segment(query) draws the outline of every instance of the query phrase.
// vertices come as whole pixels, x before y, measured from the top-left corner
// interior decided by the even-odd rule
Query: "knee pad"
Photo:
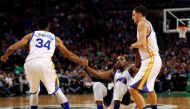
[[[103,101],[103,96],[104,98],[107,94],[107,88],[100,82],[95,82],[93,86],[93,89],[95,101],[99,100],[102,101]]]
[[[128,90],[127,85],[126,86],[123,82],[119,81],[118,82],[117,81],[115,85],[114,96],[114,100],[118,100],[121,101],[123,97],[127,91]]]

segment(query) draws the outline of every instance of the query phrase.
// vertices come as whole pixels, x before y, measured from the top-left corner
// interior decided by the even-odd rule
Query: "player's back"
[[[29,54],[26,59],[26,62],[32,59],[41,58],[46,58],[51,59],[51,58],[53,55],[55,50],[56,44],[56,36],[50,32],[44,31],[34,31],[32,35],[32,37],[29,44],[30,50]]]

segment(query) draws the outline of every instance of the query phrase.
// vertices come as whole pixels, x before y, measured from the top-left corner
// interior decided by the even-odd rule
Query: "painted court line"
[[[71,109],[96,109],[96,105],[94,104],[71,104]],[[174,109],[178,107],[179,106],[174,105],[170,105],[160,104],[158,105],[158,109],[172,109],[170,108]],[[58,105],[41,105],[40,104],[39,109],[45,109],[50,108],[48,109],[53,109],[62,108]],[[17,106],[15,107],[8,107],[0,108],[1,109],[27,109],[30,107],[26,106]],[[150,109],[152,108],[148,108],[146,109]],[[149,105],[146,106],[149,107]]]

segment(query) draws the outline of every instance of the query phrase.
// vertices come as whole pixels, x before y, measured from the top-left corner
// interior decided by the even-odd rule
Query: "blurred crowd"
[[[98,70],[109,70],[113,65],[117,56],[123,54],[128,57],[128,64],[133,64],[134,62],[130,48],[129,50],[131,44],[136,41],[136,29],[131,19],[131,12],[134,7],[132,5],[126,6],[114,4],[117,0],[112,0],[109,2],[106,0],[104,2],[97,0],[82,0],[76,1],[72,0],[68,1],[54,0],[46,0],[43,4],[39,1],[35,0],[29,3],[24,0],[2,0],[0,3],[0,7],[5,7],[0,10],[0,55],[2,55],[9,46],[20,39],[26,34],[32,32],[37,29],[37,18],[43,14],[50,18],[51,26],[51,31],[61,38],[67,48],[82,58],[88,58],[90,66]],[[163,65],[156,82],[156,92],[173,91],[185,91],[186,89],[188,74],[190,74],[190,41],[188,40],[179,39],[177,34],[164,34],[162,31],[162,18],[155,16],[151,16],[147,18],[152,22],[156,32],[160,49],[160,53],[163,61]],[[26,57],[28,53],[28,47],[19,50],[9,57],[9,61],[5,64],[0,62],[0,96],[6,96],[23,95],[29,94],[28,89],[29,91],[28,83],[25,77],[23,66]],[[60,86],[64,93],[80,94],[85,93],[91,93],[93,82],[90,76],[86,73],[82,67],[68,60],[60,52],[56,52],[52,60],[55,64],[56,71],[60,81]],[[46,91],[42,86],[41,93],[46,94]],[[125,0],[119,0],[119,2],[125,2]],[[159,4],[165,6],[161,1]],[[158,11],[162,11],[159,8]]]
[[[157,79],[157,91],[161,91],[159,92],[166,91],[170,92],[173,91],[184,91],[186,90],[186,86],[189,84],[188,81],[188,77],[190,77],[190,49],[189,42],[185,42],[185,40],[181,40],[183,39],[179,40],[176,40],[170,43],[169,47],[164,53],[162,57],[163,63],[161,71]]]

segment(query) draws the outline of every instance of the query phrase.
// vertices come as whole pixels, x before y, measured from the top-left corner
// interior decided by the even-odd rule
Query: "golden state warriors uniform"
[[[128,91],[130,83],[132,82],[133,78],[133,77],[130,73],[128,69],[124,70],[122,73],[120,70],[116,70],[114,77],[114,89],[113,100],[117,100],[121,101],[122,104],[127,105],[131,102],[130,99],[130,95]]]
[[[116,70],[115,74],[114,72],[113,80],[114,86],[112,90],[107,89],[104,85],[99,83],[96,85],[100,86],[98,87],[98,91],[102,90],[100,91],[104,92],[102,94],[104,98],[103,99],[104,103],[106,106],[110,106],[112,101],[113,100],[117,100],[121,101],[121,104],[125,105],[129,105],[131,103],[130,96],[129,92],[128,91],[129,85],[131,82],[133,78],[129,72],[127,68],[125,71],[121,72],[119,71],[121,70]],[[98,98],[98,95],[97,97],[94,91],[95,97],[96,102],[98,100],[102,101],[102,97]]]
[[[143,92],[149,92],[154,91],[154,86],[155,80],[161,68],[162,63],[161,59],[159,55],[159,49],[157,44],[156,35],[156,34],[150,22],[146,20],[144,21],[147,22],[148,22],[150,26],[150,32],[148,36],[146,38],[146,43],[147,49],[143,48],[138,48],[139,53],[142,61],[141,62],[141,66],[138,72],[134,78],[133,83],[132,81],[131,87],[135,88],[142,91]],[[137,38],[139,41],[139,35],[137,31]]]
[[[30,84],[30,93],[36,93],[40,85],[40,81],[42,81],[46,88],[49,94],[52,94],[56,89],[56,82],[58,83],[57,79],[57,75],[56,75],[53,62],[51,61],[51,57],[53,56],[56,46],[56,36],[53,34],[49,32],[43,31],[34,31],[32,35],[29,46],[30,46],[30,50],[29,54],[26,59],[26,61],[24,67],[26,72],[26,76]]]
[[[127,68],[125,71],[121,72],[118,70],[115,72],[114,81],[115,84],[117,81],[121,81],[122,82],[129,88],[130,85],[133,79],[133,77],[129,72]]]

